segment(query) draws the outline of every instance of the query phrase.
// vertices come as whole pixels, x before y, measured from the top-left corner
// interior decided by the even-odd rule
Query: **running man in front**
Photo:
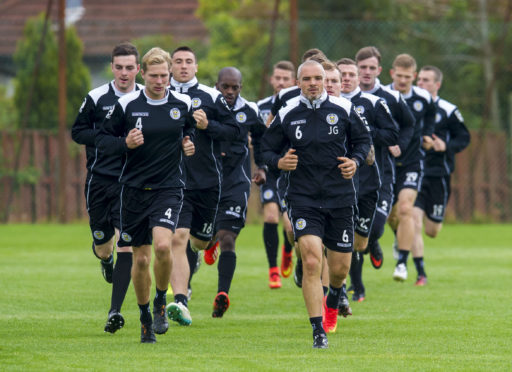
[[[171,251],[172,241],[183,202],[183,155],[190,156],[194,154],[195,147],[192,141],[195,127],[191,101],[188,96],[167,90],[170,74],[170,55],[160,48],[153,48],[143,56],[141,73],[145,83],[145,89],[123,96],[108,114],[95,142],[98,148],[106,154],[125,155],[125,160],[120,177],[121,189],[121,198],[120,239],[117,246],[133,246],[134,262],[132,268],[132,279],[140,312],[141,343],[156,343],[155,333],[162,334],[166,332],[169,326],[166,312],[166,295],[172,264]],[[151,277],[150,268],[152,252],[151,247],[152,243],[155,253],[153,269],[156,283],[156,293],[153,303],[153,319],[150,309],[150,297]],[[203,122],[196,125],[199,130],[206,130]]]
[[[328,95],[324,88],[325,71],[317,61],[306,61],[298,68],[298,82],[301,92],[299,96],[287,102],[287,106],[281,109],[262,139],[262,156],[268,166],[288,171],[287,201],[295,237],[297,239],[303,262],[302,290],[313,331],[313,348],[328,348],[327,332],[335,332],[337,323],[338,304],[342,286],[349,270],[353,246],[353,219],[356,196],[352,179],[359,165],[364,162],[369,151],[371,142],[368,130],[362,119],[348,100]],[[327,249],[330,285],[326,301],[325,323],[322,318],[323,298],[321,276],[324,244]],[[281,152],[283,147],[289,149],[283,157]]]

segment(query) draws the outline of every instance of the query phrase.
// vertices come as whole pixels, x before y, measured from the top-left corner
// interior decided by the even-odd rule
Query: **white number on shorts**
[[[418,177],[418,173],[416,172],[407,172],[406,175],[406,182],[409,183],[415,183],[417,181]]]
[[[370,218],[365,218],[361,217],[360,219],[359,217],[359,224],[360,228],[364,230],[364,231],[368,231],[368,228],[367,223],[369,223],[370,222]]]
[[[297,139],[301,139],[302,137],[302,133],[300,129],[300,126],[297,126],[296,128],[295,135]]]
[[[443,204],[439,204],[437,205],[433,205],[433,216],[440,217],[443,215]]]
[[[136,128],[140,130],[142,130],[142,118],[140,117],[139,116],[136,122],[135,127]]]
[[[171,219],[172,211],[172,209],[170,208],[168,208],[165,213],[164,213],[167,218],[170,219]]]
[[[348,243],[349,241],[349,237],[347,233],[347,230],[344,230],[343,233],[342,237],[342,241],[345,243]]]
[[[202,232],[208,234],[210,234],[212,231],[212,223],[208,224],[209,223],[204,223]]]

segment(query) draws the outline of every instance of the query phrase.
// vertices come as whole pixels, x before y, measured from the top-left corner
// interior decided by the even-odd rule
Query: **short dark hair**
[[[377,58],[379,65],[381,62],[381,55],[378,49],[374,46],[368,46],[360,49],[356,54],[355,59],[357,62],[373,57]]]
[[[320,49],[316,48],[311,48],[313,49],[310,49],[305,52],[304,53],[302,57],[302,62],[304,62],[314,56],[320,55],[322,58],[322,59],[326,60],[328,59],[326,56]]]
[[[349,58],[340,58],[336,63],[336,65],[356,65],[356,62],[353,60]]]
[[[273,69],[280,69],[293,72],[292,73],[292,76],[295,77],[295,72],[296,72],[294,64],[292,62],[285,60],[281,60],[283,61],[278,61],[275,65],[274,63]]]
[[[321,64],[324,62],[329,61],[324,55],[319,54],[315,54],[306,59],[307,60],[312,60],[317,62]]]
[[[171,56],[171,58],[173,58],[175,53],[179,52],[180,51],[184,51],[192,53],[194,55],[194,59],[197,61],[195,53],[192,48],[191,48],[188,46],[180,46],[178,47],[172,51]]]
[[[136,58],[136,63],[139,63],[139,57],[140,59],[139,53],[137,49],[132,43],[128,42],[123,42],[118,44],[113,48],[111,56],[111,60],[113,63],[114,57],[121,56],[125,56],[134,55]]]
[[[421,68],[420,71],[431,71],[434,73],[435,81],[438,82],[442,82],[443,77],[443,73],[442,72],[438,67],[431,65],[426,65]]]

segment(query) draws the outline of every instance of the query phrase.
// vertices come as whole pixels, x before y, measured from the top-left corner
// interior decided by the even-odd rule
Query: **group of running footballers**
[[[377,270],[382,266],[384,257],[379,242],[387,220],[395,235],[396,264],[392,277],[399,282],[407,279],[407,259],[410,251],[417,271],[416,286],[426,285],[422,231],[434,238],[441,229],[450,190],[450,175],[454,170],[455,154],[469,145],[470,135],[456,106],[438,97],[443,73],[435,66],[423,66],[418,73],[415,59],[407,54],[398,55],[393,61],[390,86],[380,85],[381,55],[374,46],[361,48],[354,57],[331,62],[318,48],[306,51],[298,69],[289,61],[276,62],[270,80],[274,94],[255,103],[242,98],[242,74],[235,66],[221,69],[214,89],[199,83],[196,76],[198,66],[194,50],[184,45],[169,53],[156,46],[146,53],[139,64],[139,52],[131,43],[121,43],[113,47],[111,65],[114,80],[88,92],[72,129],[72,140],[86,146],[87,172],[85,195],[93,240],[92,251],[100,260],[103,276],[112,286],[111,304],[104,332],[114,333],[125,325],[120,311],[131,279],[140,311],[141,343],[155,343],[157,334],[167,333],[170,319],[185,327],[193,324],[188,305],[191,294],[191,280],[203,254],[205,263],[218,266],[218,285],[211,316],[221,318],[230,306],[229,292],[236,265],[235,241],[244,225],[252,181],[259,186],[264,218],[263,237],[269,268],[269,288],[281,288],[281,277],[287,278],[294,272],[295,284],[301,287],[313,332],[313,348],[328,348],[327,333],[336,332],[338,316],[352,315],[348,295],[352,292],[352,301],[365,301],[362,271],[365,253]],[[282,216],[283,238],[280,268],[277,263],[280,220]],[[152,249],[156,292],[150,307]],[[145,85],[134,82],[139,71]],[[251,147],[256,168],[251,172]],[[293,271],[293,250],[298,258]],[[166,301],[169,288],[174,301]]]

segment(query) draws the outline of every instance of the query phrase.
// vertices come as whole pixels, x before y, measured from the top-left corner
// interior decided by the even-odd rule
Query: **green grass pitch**
[[[326,350],[312,350],[311,331],[301,292],[294,284],[292,278],[284,279],[282,289],[268,289],[268,270],[261,235],[261,226],[248,226],[239,237],[237,247],[237,268],[230,293],[231,306],[222,319],[212,319],[211,312],[217,284],[217,268],[203,263],[192,284],[193,292],[190,308],[194,323],[189,328],[171,324],[166,335],[157,335],[157,345],[140,345],[139,314],[131,284],[122,312],[126,320],[125,327],[113,335],[102,332],[110,302],[111,287],[102,278],[98,261],[91,253],[89,228],[86,224],[68,225],[0,225],[0,371],[61,371],[84,370],[111,371],[221,371],[327,371],[511,371],[512,364],[512,225],[446,225],[437,240],[426,238],[426,270],[429,277],[428,285],[422,288],[414,287],[415,268],[409,259],[409,278],[404,284],[392,281],[393,261],[391,251],[391,236],[388,230],[382,240],[385,257],[383,268],[375,271],[366,258],[364,273],[367,299],[362,303],[351,303],[354,315],[346,319],[340,318],[337,332],[328,336],[330,347]]]

